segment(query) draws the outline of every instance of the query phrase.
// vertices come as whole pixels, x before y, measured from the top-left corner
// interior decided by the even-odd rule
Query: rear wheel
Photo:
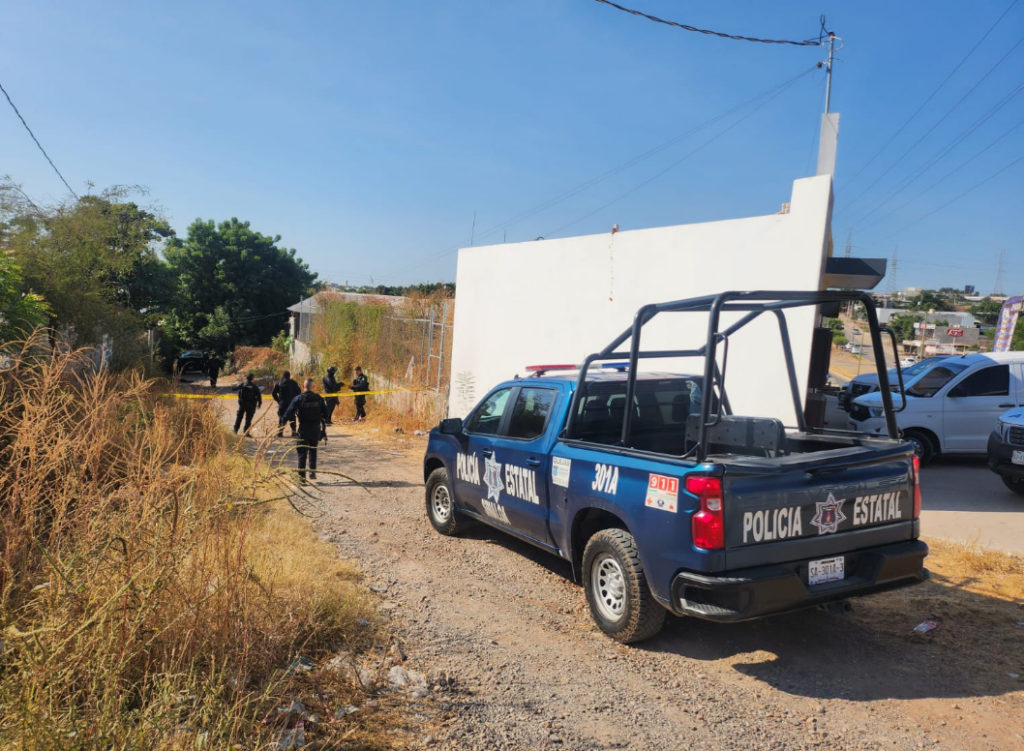
[[[447,470],[443,468],[438,468],[429,475],[426,485],[426,504],[428,517],[433,527],[440,533],[448,536],[455,535],[462,531],[466,526],[456,511],[453,496],[451,492]]]
[[[666,611],[655,599],[649,588],[633,536],[622,529],[606,529],[595,534],[587,543],[583,557],[583,582],[592,616],[604,633],[623,643],[637,642],[652,637],[660,631],[663,625]]]
[[[935,454],[935,448],[929,436],[921,431],[912,429],[904,431],[904,439],[913,444],[914,448],[915,454],[919,459],[922,467],[930,463]]]
[[[1024,478],[1012,477],[1004,475],[1000,475],[1001,479],[1007,488],[1019,495],[1024,495]]]

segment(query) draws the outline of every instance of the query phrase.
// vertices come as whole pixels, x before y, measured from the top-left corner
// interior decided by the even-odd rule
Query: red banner
[[[951,328],[946,331],[947,336],[954,337],[964,337],[964,330],[961,328],[953,329]]]

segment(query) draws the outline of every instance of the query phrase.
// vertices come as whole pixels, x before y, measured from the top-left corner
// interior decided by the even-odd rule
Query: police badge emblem
[[[501,477],[501,463],[497,462],[495,457],[486,457],[485,464],[484,481],[487,487],[488,491],[487,495],[488,499],[499,500],[500,493],[505,487]]]
[[[816,513],[810,523],[819,529],[819,535],[837,532],[839,524],[847,519],[841,510],[845,499],[835,499],[833,494],[829,493],[827,500],[822,502],[816,502]]]

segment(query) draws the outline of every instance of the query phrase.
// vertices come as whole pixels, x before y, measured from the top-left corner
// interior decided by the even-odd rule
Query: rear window
[[[655,433],[683,433],[688,415],[699,413],[703,401],[699,378],[675,378],[652,381],[637,381],[633,408],[632,431],[634,436]],[[620,441],[626,401],[626,382],[592,383],[586,385],[585,395],[580,398],[576,418],[576,437],[590,442],[613,444]]]

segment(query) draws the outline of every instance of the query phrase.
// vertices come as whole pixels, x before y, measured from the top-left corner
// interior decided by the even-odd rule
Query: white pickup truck
[[[937,454],[985,454],[989,437],[1000,415],[1007,410],[1024,405],[1024,352],[972,354],[938,360],[905,383],[906,406],[900,411],[899,396],[894,397],[897,424],[906,440],[913,443],[923,466]],[[885,429],[880,392],[876,391],[854,399],[850,414],[850,429],[865,433],[883,433]]]

